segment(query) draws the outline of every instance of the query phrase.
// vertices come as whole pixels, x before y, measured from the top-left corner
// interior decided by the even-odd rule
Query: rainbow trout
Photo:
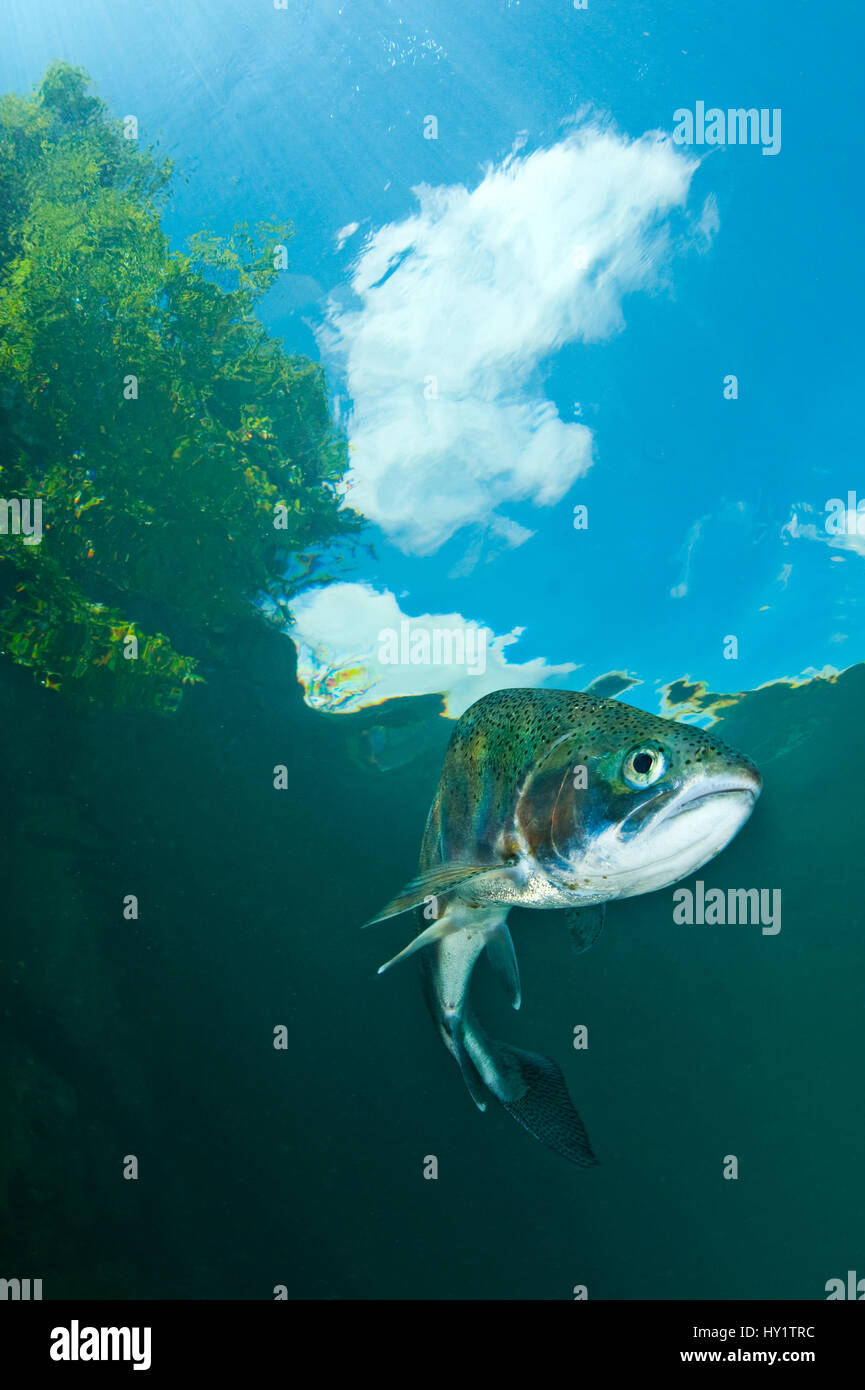
[[[605,902],[662,889],[697,870],[728,844],[749,817],[763,784],[755,765],[704,730],[652,715],[612,699],[557,690],[505,689],[485,696],[464,713],[454,728],[422,843],[418,875],[371,921],[378,922],[416,908],[419,934],[382,970],[420,950],[426,997],[443,1042],[458,1063],[471,1096],[483,1111],[491,1094],[532,1135],[578,1165],[597,1162],[558,1065],[548,1059],[489,1039],[473,1014],[468,996],[473,967],[485,948],[516,1009],[520,1004],[519,975],[507,918],[511,906],[561,910],[577,950],[588,949],[601,927]]]

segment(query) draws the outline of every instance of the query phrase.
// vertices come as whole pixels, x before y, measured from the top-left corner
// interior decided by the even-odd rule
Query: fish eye
[[[625,758],[622,770],[624,780],[628,786],[638,789],[650,786],[662,776],[666,766],[665,756],[660,749],[651,747],[640,747],[629,752]]]

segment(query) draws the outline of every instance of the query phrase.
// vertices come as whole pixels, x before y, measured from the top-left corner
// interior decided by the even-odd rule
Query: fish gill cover
[[[34,96],[5,95],[0,102],[0,494],[5,505],[24,505],[30,532],[6,525],[0,540],[0,644],[14,661],[31,668],[42,685],[100,704],[173,710],[232,624],[249,619],[252,599],[262,592],[277,596],[271,608],[279,617],[296,584],[284,579],[287,558],[356,531],[360,519],[339,504],[348,445],[331,420],[322,367],[286,350],[255,318],[256,303],[275,278],[293,231],[287,223],[239,224],[227,239],[204,231],[193,236],[186,251],[171,251],[159,219],[170,193],[172,166],[152,149],[141,150],[89,89],[85,72],[61,62],[51,66]]]

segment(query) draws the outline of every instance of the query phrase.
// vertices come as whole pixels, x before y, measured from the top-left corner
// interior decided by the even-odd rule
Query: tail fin
[[[584,1126],[571,1100],[561,1070],[551,1059],[521,1050],[486,1037],[473,1018],[464,1035],[466,1049],[483,1081],[513,1118],[534,1137],[570,1161],[581,1166],[595,1166],[598,1161],[593,1152]]]
[[[511,1062],[518,1067],[526,1084],[526,1091],[518,1100],[503,1102],[504,1108],[533,1136],[569,1160],[581,1166],[595,1166],[598,1161],[593,1152],[584,1126],[571,1100],[562,1074],[558,1066],[549,1058],[509,1048]]]

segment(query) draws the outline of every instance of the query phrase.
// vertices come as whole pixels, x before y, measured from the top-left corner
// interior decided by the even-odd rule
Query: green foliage
[[[174,650],[167,635],[143,632],[135,617],[175,624],[204,648],[249,610],[254,595],[278,588],[287,558],[357,530],[361,520],[339,506],[348,450],[331,422],[322,368],[304,357],[288,354],[255,317],[256,301],[277,276],[273,252],[293,235],[289,224],[240,225],[227,240],[200,232],[184,253],[170,250],[160,224],[172,166],[124,137],[123,127],[88,90],[84,72],[56,63],[32,98],[0,98],[0,497],[42,499],[44,533],[40,545],[25,545],[22,536],[0,534],[0,555],[10,601],[0,615],[0,645],[44,684],[103,703],[174,708],[184,682],[196,681],[195,660]],[[139,659],[124,659],[124,638],[138,635]],[[283,529],[273,528],[277,506]]]

